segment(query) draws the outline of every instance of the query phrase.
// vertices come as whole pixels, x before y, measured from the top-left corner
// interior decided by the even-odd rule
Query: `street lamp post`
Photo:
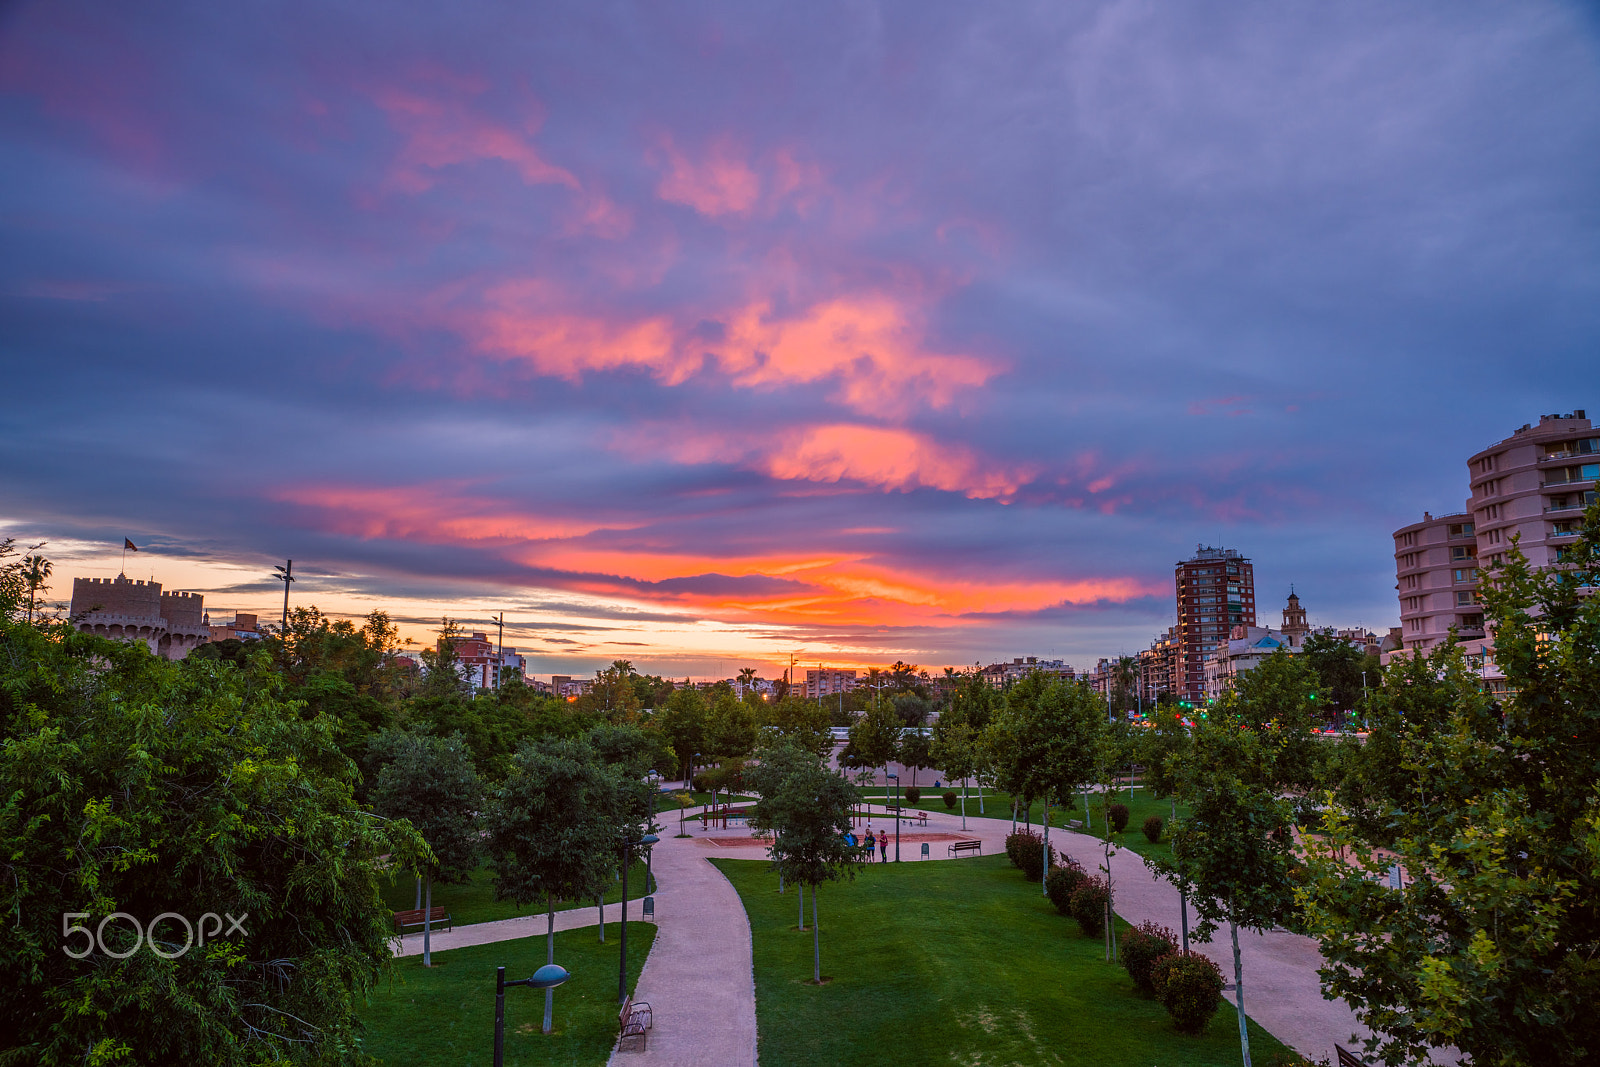
[[[898,775],[893,773],[886,773],[886,779],[894,781],[895,812],[896,823],[895,846],[895,862],[900,862],[900,832],[901,814],[899,800]]]
[[[497,967],[493,1063],[495,1067],[503,1067],[504,1055],[503,1029],[504,1025],[504,991],[507,986],[527,986],[546,991],[546,999],[542,1033],[549,1034],[552,1029],[552,1011],[553,989],[567,981],[571,975],[565,969],[553,963],[549,963],[537,969],[528,979],[506,981],[504,966]]]
[[[276,573],[270,578],[284,582],[284,603],[282,621],[282,631],[285,641],[287,633],[287,616],[289,601],[289,584],[296,580],[292,574],[292,559],[288,559],[285,566],[274,567]]]
[[[626,932],[628,897],[627,888],[627,877],[633,846],[640,845],[652,846],[660,840],[657,835],[650,833],[636,839],[625,840],[623,853],[620,952],[618,1005],[622,1005],[627,998],[626,987],[626,965],[627,945]]]

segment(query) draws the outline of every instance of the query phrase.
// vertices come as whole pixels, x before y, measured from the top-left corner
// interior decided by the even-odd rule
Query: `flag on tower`
[[[125,550],[139,551],[138,547],[129,539],[125,538]]]

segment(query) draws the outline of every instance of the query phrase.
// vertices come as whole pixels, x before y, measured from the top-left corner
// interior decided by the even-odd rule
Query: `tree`
[[[1339,712],[1352,710],[1360,705],[1363,693],[1362,673],[1366,669],[1368,659],[1363,649],[1352,645],[1348,640],[1327,634],[1315,633],[1308,635],[1301,653],[1316,678],[1319,697],[1318,718],[1330,720]]]
[[[1245,996],[1238,928],[1266,930],[1283,918],[1294,888],[1291,879],[1293,805],[1278,796],[1273,758],[1280,749],[1234,710],[1237,694],[1232,695],[1194,728],[1192,747],[1180,770],[1181,789],[1191,806],[1189,816],[1174,821],[1171,836],[1174,858],[1146,858],[1146,865],[1170,878],[1195,906],[1200,922],[1194,931],[1199,940],[1208,941],[1220,925],[1227,922],[1232,937],[1236,997],[1243,1064],[1250,1065]]]
[[[37,595],[40,590],[48,587],[47,583],[53,571],[53,563],[43,556],[33,553],[25,557],[22,562],[23,580],[26,586],[28,599],[27,622],[32,624],[36,603]]]
[[[788,739],[820,757],[832,748],[829,712],[814,702],[794,697],[786,697],[769,706],[767,732],[775,738]]]
[[[931,740],[928,734],[919,729],[906,731],[901,740],[896,757],[897,761],[913,771],[912,785],[915,785],[917,772],[934,766],[931,754]]]
[[[796,745],[784,743],[763,750],[760,764],[750,770],[751,784],[761,797],[751,810],[750,823],[756,834],[772,833],[774,839],[770,850],[772,865],[787,882],[812,889],[814,952],[813,984],[821,984],[817,891],[822,882],[854,877],[857,855],[844,838],[851,826],[851,813],[860,796],[856,788],[838,774],[827,769],[820,759]]]
[[[619,846],[624,836],[640,832],[640,825],[624,798],[624,776],[603,763],[586,741],[548,738],[525,745],[515,758],[513,773],[496,792],[486,817],[488,847],[494,872],[496,897],[525,905],[543,898],[547,911],[547,963],[554,963],[554,906],[557,899],[586,900],[603,895],[618,860]]]
[[[686,686],[674,691],[668,699],[665,707],[652,718],[650,728],[659,732],[673,752],[682,771],[681,780],[687,782],[693,773],[693,757],[698,753],[710,754],[706,739],[706,720],[708,709],[703,695],[694,687]]]
[[[75,632],[68,624],[22,625],[11,602],[0,606],[0,834],[6,843],[0,901],[9,928],[0,940],[0,1008],[13,1058],[28,1063],[256,1064],[273,1061],[361,1063],[354,1000],[373,988],[389,958],[391,919],[378,891],[387,855],[404,865],[427,859],[427,847],[406,821],[386,822],[360,810],[353,794],[358,770],[335,746],[335,723],[283,699],[283,683],[262,656],[241,667],[212,660],[172,663],[153,656],[142,643],[121,643]]]
[[[904,728],[891,702],[876,700],[865,715],[850,727],[848,742],[840,758],[841,765],[868,767],[883,767],[887,775],[887,763],[895,757]]]
[[[717,694],[706,720],[705,739],[707,753],[721,759],[743,758],[752,754],[756,745],[758,729],[754,712],[727,688]]]
[[[596,671],[596,676],[589,692],[581,696],[577,702],[580,709],[612,722],[632,722],[638,719],[642,704],[635,681],[639,677],[630,660],[617,660],[608,668]]]
[[[1315,785],[1320,742],[1313,734],[1319,680],[1306,659],[1280,648],[1253,669],[1240,675],[1234,692],[1229,695],[1228,715],[1272,745],[1270,767],[1274,782],[1285,789],[1305,792]]]
[[[1097,696],[1085,686],[1068,683],[1057,677],[1036,670],[1017,683],[1005,694],[1005,706],[997,719],[989,747],[999,759],[1008,759],[1000,774],[1026,804],[1037,798],[1046,802],[1044,848],[1048,850],[1048,808],[1055,803],[1071,805],[1074,792],[1092,780],[1100,758],[1101,733],[1104,727],[1104,713]]]
[[[394,758],[380,770],[373,792],[373,810],[389,819],[407,818],[431,848],[431,858],[419,865],[416,873],[424,884],[424,967],[431,967],[431,891],[434,880],[463,881],[477,867],[480,838],[477,815],[483,804],[483,789],[466,746],[459,734],[445,739],[404,733],[393,741]]]
[[[1507,694],[1494,699],[1454,645],[1443,646],[1427,659],[1391,663],[1373,703],[1371,795],[1406,883],[1399,890],[1372,878],[1386,873],[1358,819],[1340,803],[1329,812],[1326,840],[1312,858],[1313,881],[1304,894],[1309,922],[1328,961],[1322,972],[1325,990],[1348,1000],[1374,1033],[1368,1049],[1390,1064],[1419,1062],[1430,1048],[1455,1046],[1474,1064],[1593,1064],[1600,1049],[1600,919],[1600,805],[1595,786],[1600,757],[1600,597],[1584,592],[1600,584],[1600,508],[1589,509],[1578,541],[1550,570],[1533,571],[1515,546],[1504,566],[1487,572],[1481,592]]]

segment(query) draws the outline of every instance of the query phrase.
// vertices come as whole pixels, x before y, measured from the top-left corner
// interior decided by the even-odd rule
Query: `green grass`
[[[541,914],[546,910],[542,902],[520,907],[513,902],[495,900],[492,871],[485,865],[471,873],[466,884],[446,884],[435,881],[432,891],[433,907],[444,907],[452,917],[452,924],[456,926],[506,919],[529,914]],[[415,881],[411,876],[401,874],[392,885],[384,886],[382,896],[390,911],[412,910],[416,905]],[[645,863],[637,860],[629,869],[629,900],[636,900],[645,896]],[[607,905],[621,901],[621,883],[614,880],[605,897]],[[557,903],[558,910],[576,905]]]
[[[946,862],[891,865],[864,869],[854,883],[826,884],[820,894],[822,973],[833,981],[812,986],[812,933],[796,931],[797,895],[776,893],[776,875],[761,861],[714,859],[744,899],[753,934],[761,1067],[800,1067],[813,1064],[1118,1065],[1177,1067],[1236,1063],[1239,1055],[1236,1016],[1225,1003],[1199,1038],[1178,1034],[1160,1004],[1139,997],[1122,967],[1105,962],[1102,940],[1083,936],[1073,920],[1060,916],[1002,856]],[[1262,1063],[1284,1046],[1251,1022],[1251,1055]]]
[[[424,969],[418,956],[395,960],[391,978],[384,980],[358,1013],[366,1028],[365,1049],[389,1067],[430,1067],[437,1064],[490,1063],[492,1057],[496,966],[505,966],[508,980],[525,978],[546,962],[546,940],[543,935],[434,953],[434,968]],[[505,990],[505,1064],[510,1065],[600,1065],[607,1062],[617,1034],[618,923],[610,922],[605,943],[600,945],[595,926],[556,933],[555,958],[573,977],[555,991],[552,1035],[542,1035],[543,993],[520,986]],[[628,985],[632,991],[655,935],[655,926],[632,921],[628,925]]]

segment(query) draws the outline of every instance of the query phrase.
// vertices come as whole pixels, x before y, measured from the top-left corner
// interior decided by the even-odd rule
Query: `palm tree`
[[[39,590],[48,588],[47,581],[52,574],[53,568],[51,561],[35,553],[24,558],[23,563],[23,577],[28,589],[29,598],[27,619],[30,625],[35,607],[36,595]]]
[[[755,687],[757,680],[757,673],[755,668],[746,667],[739,670],[738,681],[742,693],[752,691]]]

